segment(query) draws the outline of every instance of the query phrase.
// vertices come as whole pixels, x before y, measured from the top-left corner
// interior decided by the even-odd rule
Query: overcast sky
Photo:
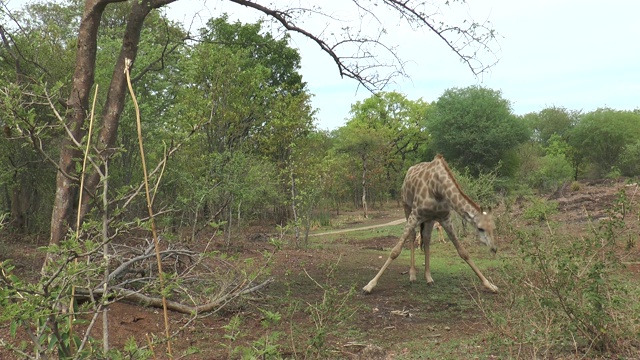
[[[614,0],[605,2],[600,0],[467,0],[467,4],[446,12],[445,16],[470,17],[477,21],[489,20],[500,36],[494,48],[499,61],[487,74],[477,77],[440,41],[432,34],[425,31],[413,32],[406,27],[398,26],[397,18],[390,17],[385,25],[388,34],[387,41],[392,45],[398,45],[400,55],[407,63],[408,79],[399,78],[389,89],[402,92],[411,100],[421,99],[430,102],[435,101],[447,88],[480,85],[501,91],[504,98],[510,101],[516,115],[538,111],[550,106],[559,106],[574,110],[590,111],[605,106],[622,110],[640,109],[640,24],[637,17],[640,12],[640,2],[635,0]],[[322,129],[334,129],[344,124],[352,104],[372,95],[352,80],[340,78],[335,64],[314,45],[298,37],[294,37],[292,45],[300,48],[302,57],[302,75],[314,95],[313,106],[318,109],[318,126]],[[184,11],[189,8],[216,15],[223,11],[241,20],[249,16],[242,7],[223,1],[208,1],[204,7],[201,0],[181,0],[177,5]],[[325,9],[337,9],[330,4],[351,3],[345,0],[324,0]]]
[[[411,100],[422,99],[429,102],[435,101],[447,88],[480,85],[501,91],[504,98],[511,101],[514,112],[520,114],[538,111],[550,106],[559,106],[574,110],[590,111],[605,106],[622,110],[640,109],[640,24],[637,18],[640,13],[640,0],[614,0],[606,2],[599,0],[467,0],[467,4],[450,9],[443,5],[445,20],[469,17],[476,21],[488,20],[500,36],[493,48],[499,61],[489,72],[477,77],[439,40],[431,33],[421,30],[415,32],[405,26],[399,26],[397,17],[380,17],[388,34],[385,41],[390,45],[397,45],[400,58],[405,61],[408,78],[399,78],[387,89],[402,92]],[[317,110],[317,124],[320,129],[334,129],[343,125],[348,117],[351,105],[372,95],[353,80],[340,78],[337,67],[330,57],[319,50],[318,46],[299,36],[293,36],[292,46],[299,48],[302,56],[302,74],[313,96],[312,104]],[[224,0],[179,0],[166,11],[174,19],[183,21],[187,27],[197,13],[196,22],[202,22],[226,12],[233,21],[254,22],[261,14]],[[316,2],[335,15],[345,19],[354,18],[353,13],[341,9],[342,4],[352,4],[346,0],[325,0]],[[10,0],[10,4],[15,6],[25,0]],[[299,5],[305,1],[298,0],[290,2]],[[374,31],[377,25],[372,23],[371,27]],[[278,0],[278,5],[288,1]]]

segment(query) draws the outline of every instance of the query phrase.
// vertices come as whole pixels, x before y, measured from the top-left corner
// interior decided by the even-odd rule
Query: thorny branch
[[[161,251],[163,265],[180,280],[180,285],[174,288],[167,303],[169,310],[187,314],[202,314],[217,311],[231,301],[241,296],[261,290],[274,280],[270,277],[260,282],[256,282],[272,257],[267,258],[264,266],[251,276],[247,275],[233,264],[222,259],[211,259],[204,255],[190,250],[169,248]],[[124,299],[148,306],[162,307],[161,298],[146,292],[148,288],[158,281],[158,274],[154,273],[153,261],[155,256],[153,244],[149,243],[144,248],[115,245],[110,253],[113,259],[121,264],[109,272],[110,289],[109,302]],[[77,289],[77,295],[83,297],[104,296],[103,282],[86,289]],[[202,294],[203,290],[211,295]]]

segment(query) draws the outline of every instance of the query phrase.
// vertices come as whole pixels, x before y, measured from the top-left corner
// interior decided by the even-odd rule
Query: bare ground
[[[214,359],[237,358],[239,354],[232,354],[229,349],[254,346],[257,339],[279,332],[280,353],[290,358],[392,359],[413,358],[412,354],[438,348],[438,354],[450,354],[450,358],[472,358],[480,352],[485,359],[504,358],[497,349],[495,356],[490,347],[491,330],[475,300],[481,298],[490,301],[494,295],[480,289],[470,269],[459,272],[448,272],[446,268],[432,269],[436,285],[428,288],[423,278],[411,285],[408,280],[406,256],[398,259],[391,265],[371,295],[363,295],[358,291],[378,271],[398,237],[386,226],[391,222],[397,230],[403,216],[401,209],[394,208],[373,212],[371,219],[363,219],[358,212],[341,215],[342,230],[318,230],[311,239],[311,249],[301,250],[287,247],[276,252],[271,275],[276,279],[267,289],[240,302],[232,304],[215,314],[201,317],[187,325],[188,316],[174,313],[168,315],[173,330],[186,326],[183,332],[171,341],[174,354],[183,354],[190,348],[198,350],[188,359]],[[579,190],[562,189],[551,197],[559,203],[559,212],[553,220],[580,231],[589,223],[608,216],[605,211],[614,201],[618,190],[624,187],[633,204],[637,204],[637,186],[627,186],[620,182],[582,183]],[[113,304],[108,310],[111,347],[122,348],[127,339],[132,338],[141,346],[146,346],[148,338],[161,337],[164,331],[163,316],[160,310],[122,302]],[[2,235],[0,259],[13,259],[18,274],[37,273],[43,256],[35,248],[44,245],[44,238],[30,238]],[[235,255],[259,260],[258,250],[272,250],[272,244],[254,240],[262,238],[254,235],[268,233],[270,228],[251,228],[234,242]],[[434,256],[450,256],[450,266],[459,266],[461,261],[450,244],[434,243],[433,248]],[[225,328],[235,315],[243,319],[236,341],[226,340],[229,330]],[[280,313],[282,318],[278,324],[268,328],[263,327],[264,311]],[[640,250],[636,247],[634,254],[629,257],[628,270],[640,274]],[[474,259],[490,258],[487,252],[466,239]],[[516,219],[525,209],[525,201],[518,201],[511,209],[511,216]],[[313,341],[323,330],[321,350],[314,351]],[[379,232],[379,234],[360,238],[351,230]],[[6,324],[0,327],[0,338],[9,339],[9,329]],[[513,239],[502,237],[499,245],[508,249]],[[0,359],[13,359],[15,355],[0,349]],[[165,349],[164,345],[156,345],[156,354],[160,360]],[[492,271],[490,267],[482,270],[490,279]]]

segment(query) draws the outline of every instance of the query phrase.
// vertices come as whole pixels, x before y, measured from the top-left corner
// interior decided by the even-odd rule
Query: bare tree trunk
[[[90,91],[94,83],[96,62],[97,38],[101,17],[107,5],[111,3],[123,2],[125,0],[87,0],[78,33],[78,48],[71,92],[66,105],[71,109],[66,117],[66,124],[73,139],[65,138],[62,143],[56,183],[56,194],[52,214],[50,244],[57,244],[64,238],[73,218],[74,208],[78,194],[76,174],[75,170],[76,160],[82,154],[75,146],[75,140],[80,141],[85,133],[83,126],[87,118]],[[126,92],[126,79],[124,74],[125,58],[135,61],[144,20],[150,11],[177,0],[141,0],[131,2],[132,8],[128,18],[120,54],[115,66],[101,119],[102,123],[97,146],[102,150],[112,148],[115,144],[119,120],[123,109]],[[99,173],[95,171],[87,178],[81,212],[82,220],[93,204],[92,199],[100,179]]]
[[[11,192],[10,211],[10,221],[9,223],[12,229],[16,230],[22,234],[26,229],[26,217],[27,219],[26,211],[28,206],[28,202],[26,199],[26,194],[23,193],[23,186],[18,183],[13,185]]]
[[[228,218],[228,222],[225,227],[226,231],[225,236],[226,247],[230,247],[232,229],[233,209],[233,200],[234,196],[232,194],[231,196],[231,200],[229,201],[228,208],[228,212],[227,216]]]
[[[366,154],[362,156],[363,163],[362,184],[362,204],[364,212],[364,218],[368,218],[368,212],[366,196],[366,180],[367,166],[366,159],[367,161]]]
[[[109,219],[108,204],[109,206],[108,197],[108,170],[109,160],[107,156],[104,161],[105,164],[104,169],[102,196],[103,204],[102,202],[103,210],[102,239],[104,243],[103,248],[103,266],[105,267],[104,274],[104,284],[103,288],[104,294],[108,294],[109,274],[109,252],[108,239]],[[109,350],[109,333],[108,310],[108,302],[103,297],[102,300],[105,304],[103,311],[103,352],[106,357]]]
[[[85,122],[89,101],[90,91],[94,82],[96,54],[97,48],[97,36],[101,17],[107,2],[93,1],[87,1],[78,33],[78,50],[76,56],[75,70],[72,81],[72,89],[66,105],[72,110],[67,112],[66,121],[71,136],[79,141],[85,133],[82,127]],[[72,221],[72,214],[74,207],[74,199],[77,195],[77,187],[75,179],[69,178],[75,174],[76,159],[80,158],[81,152],[75,147],[74,140],[65,137],[62,142],[60,151],[59,170],[56,177],[56,192],[52,214],[50,244],[58,244],[63,239]]]
[[[291,185],[291,194],[292,212],[294,223],[295,241],[296,247],[299,247],[300,239],[300,231],[298,222],[298,218],[296,198],[297,192],[294,171],[293,173],[293,166],[290,171]]]

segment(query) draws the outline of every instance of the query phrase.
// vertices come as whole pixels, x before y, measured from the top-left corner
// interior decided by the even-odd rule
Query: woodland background
[[[13,324],[38,339],[35,353],[44,354],[56,347],[64,357],[85,346],[81,339],[71,341],[71,329],[51,325],[64,322],[68,315],[56,310],[74,294],[80,272],[93,292],[113,280],[108,273],[104,282],[101,273],[115,266],[91,264],[87,259],[108,258],[106,245],[141,232],[160,235],[168,255],[179,254],[170,247],[214,232],[227,248],[239,241],[245,227],[259,225],[279,230],[281,243],[292,248],[308,248],[310,230],[331,225],[331,217],[356,210],[366,219],[371,211],[398,204],[401,184],[407,167],[442,153],[469,195],[483,206],[504,206],[505,199],[532,198],[560,191],[594,179],[633,179],[640,175],[640,110],[600,109],[588,112],[556,106],[525,115],[515,115],[500,91],[476,85],[445,90],[437,100],[409,99],[401,93],[383,91],[388,77],[377,75],[377,64],[354,62],[370,60],[365,50],[340,55],[319,35],[309,34],[337,65],[344,76],[357,80],[373,94],[364,101],[353,103],[347,124],[330,132],[316,128],[310,93],[299,71],[301,54],[289,44],[288,34],[275,36],[264,30],[263,23],[230,22],[225,15],[210,20],[194,34],[156,10],[173,1],[149,0],[135,2],[70,0],[65,2],[32,3],[16,13],[1,9],[0,88],[0,222],[4,235],[46,238],[37,245],[49,246],[41,280],[32,279],[31,302],[4,302],[8,316],[17,305],[46,310],[43,322],[28,323],[30,315]],[[485,50],[494,32],[473,23],[469,28],[457,28],[457,34]],[[301,32],[291,14],[306,14],[262,8],[254,2],[233,1],[262,11],[291,31]],[[387,5],[410,21],[425,23],[440,35],[450,34],[402,2],[389,1]],[[3,262],[3,289],[7,299],[16,299],[29,286],[10,276],[10,262]],[[251,280],[245,288],[220,291],[237,297],[257,283],[258,275],[242,275]],[[595,327],[593,342],[605,350],[614,344]],[[374,39],[362,39],[348,33],[344,41],[365,45],[381,45]],[[546,221],[547,204],[533,201],[541,221]],[[472,59],[456,47],[457,42],[442,38],[465,61]],[[129,78],[125,77],[126,59],[135,59]],[[165,299],[169,294],[154,287],[155,294]],[[470,64],[471,71],[483,71],[485,67]],[[133,90],[139,109],[129,96]],[[149,170],[143,173],[143,158]]]

